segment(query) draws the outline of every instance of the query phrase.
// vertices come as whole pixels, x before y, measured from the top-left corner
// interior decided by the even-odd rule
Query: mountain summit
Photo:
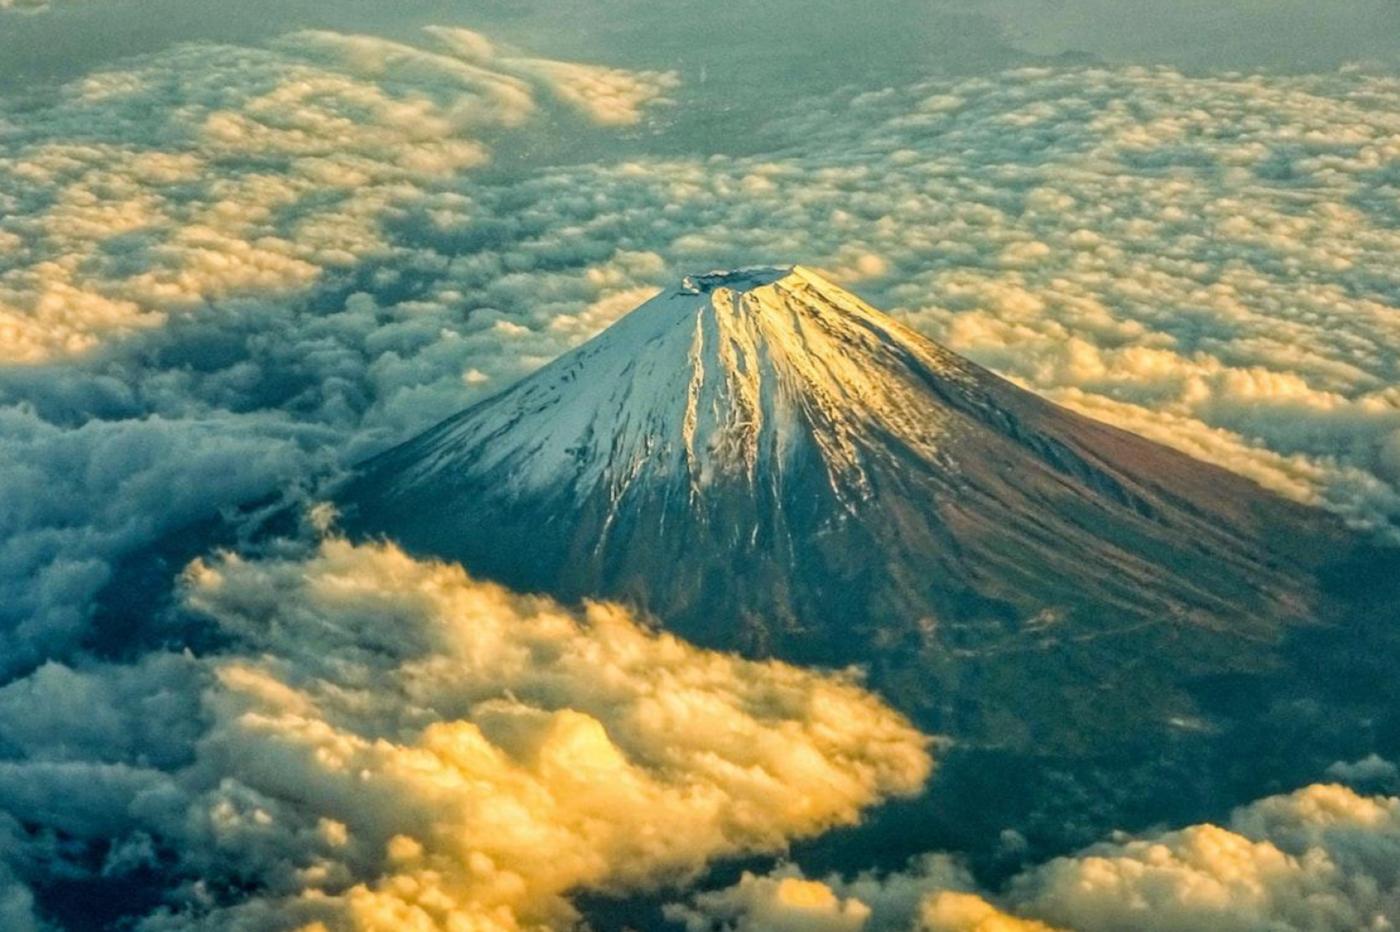
[[[1078,742],[1101,730],[1179,720],[1193,709],[1180,684],[1208,674],[1265,669],[1285,629],[1313,615],[1314,558],[1343,538],[1331,518],[1278,498],[1237,475],[1053,405],[921,336],[809,269],[798,266],[717,272],[687,278],[525,380],[365,464],[340,497],[351,533],[389,535],[413,551],[458,560],[479,575],[565,598],[612,597],[639,604],[667,626],[700,643],[806,662],[866,665],[874,682],[927,727],[989,742]],[[1048,707],[1038,692],[1046,681],[1056,684]]]
[[[951,470],[954,464],[939,443],[952,425],[943,406],[928,404],[930,384],[969,385],[975,373],[954,355],[912,334],[811,271],[800,267],[737,270],[693,276],[627,315],[601,337],[563,357],[495,400],[437,427],[409,461],[395,459],[398,484],[407,487],[467,473],[494,478],[497,492],[523,497],[569,488],[576,503],[600,493],[617,506],[632,494],[656,492],[694,504],[703,519],[708,492],[735,483],[776,493],[808,456],[824,477],[825,492],[849,506],[874,494],[862,451],[864,440],[879,435]],[[616,520],[608,521],[593,548],[608,548]],[[625,508],[609,507],[609,519],[625,517]]]

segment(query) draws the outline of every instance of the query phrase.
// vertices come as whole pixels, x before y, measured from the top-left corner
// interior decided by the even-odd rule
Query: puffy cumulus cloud
[[[726,889],[696,894],[688,903],[667,905],[666,916],[692,932],[782,932],[786,930],[815,929],[839,932],[1053,932],[1051,925],[1005,913],[981,894],[972,875],[948,856],[930,855],[917,860],[907,872],[882,875],[870,872],[848,880],[835,875],[821,880],[807,879],[796,865],[786,864],[763,876],[746,871],[737,884]]]
[[[1326,776],[1347,785],[1366,787],[1389,793],[1400,792],[1400,766],[1373,753],[1359,760],[1334,762],[1327,770]]]
[[[727,889],[699,895],[695,898],[693,906],[673,906],[668,909],[668,917],[694,930],[710,930],[717,920],[740,932],[767,930],[774,932],[808,929],[824,932],[853,932],[865,928],[871,915],[871,907],[855,899],[842,897],[828,884],[806,879],[796,868],[788,866],[764,877],[746,871],[737,885]]]
[[[1052,862],[1018,882],[1013,894],[1020,909],[1086,930],[1134,927],[1159,930],[1220,929],[1350,930],[1390,928],[1400,917],[1400,800],[1384,797],[1366,798],[1338,785],[1315,785],[1288,796],[1267,799],[1235,812],[1227,828],[1206,824],[1148,839],[1113,843],[1072,858]]]
[[[154,653],[128,666],[50,664],[0,689],[0,927],[24,931],[56,928],[39,918],[41,898],[30,891],[83,878],[138,878],[154,867],[164,854],[142,828],[141,807],[167,807],[184,795],[170,774],[194,760],[193,743],[204,727],[198,699],[209,675],[191,655]]]
[[[183,586],[189,607],[216,622],[229,647],[211,656],[150,653],[132,665],[46,666],[0,690],[0,810],[25,818],[34,839],[62,832],[66,851],[88,842],[103,855],[66,861],[67,872],[98,871],[118,879],[162,866],[168,907],[145,918],[142,928],[254,928],[509,929],[571,926],[577,918],[567,895],[581,889],[621,892],[687,880],[715,857],[783,849],[790,839],[856,821],[864,807],[920,789],[931,767],[923,735],[849,678],[705,651],[647,629],[618,606],[591,603],[579,611],[472,580],[458,567],[415,561],[396,549],[330,540],[308,557],[253,562],[230,556],[190,567]],[[31,839],[17,847],[16,865],[59,857]]]
[[[939,856],[924,858],[906,873],[809,882],[792,866],[767,876],[746,875],[735,888],[699,895],[670,912],[693,930],[762,930],[790,928],[804,909],[836,929],[927,929],[931,932],[1051,932],[1054,928],[1092,932],[1125,929],[1183,932],[1191,930],[1314,932],[1391,928],[1400,918],[1400,798],[1363,796],[1338,784],[1317,784],[1288,795],[1267,798],[1236,810],[1226,826],[1203,824],[1144,838],[1120,838],[1030,869],[1015,877],[999,896],[979,892],[968,874]]]
[[[939,891],[928,898],[921,906],[916,927],[922,932],[1057,932],[1054,928],[1043,923],[1006,914],[976,894],[945,891]]]
[[[648,107],[671,102],[664,95],[679,85],[679,75],[670,71],[633,71],[605,66],[504,54],[485,36],[475,31],[460,28],[430,27],[426,30],[461,58],[543,82],[558,100],[602,126],[627,126],[639,123]]]
[[[493,142],[540,111],[540,94],[553,95],[601,125],[631,124],[675,81],[671,74],[626,72],[580,64],[496,55],[487,39],[464,30],[430,29],[431,48],[323,31],[294,33],[263,49],[199,45],[178,48],[67,84],[46,105],[12,114],[0,139],[0,351],[0,362],[29,362],[90,350],[104,340],[239,295],[300,296],[327,275],[391,250],[381,226],[399,202],[488,160]]]
[[[692,932],[708,932],[719,929],[735,932],[779,932],[790,929],[819,929],[846,932],[860,932],[867,929],[906,930],[916,927],[923,912],[933,913],[933,901],[945,896],[941,910],[946,914],[970,915],[988,906],[974,892],[978,887],[969,873],[949,857],[932,854],[919,860],[908,872],[885,875],[866,873],[849,880],[834,876],[822,880],[808,879],[797,865],[786,864],[763,876],[746,871],[737,884],[729,888],[696,894],[689,903],[668,905],[666,915]],[[966,900],[974,900],[983,906],[970,906]],[[964,927],[930,926],[939,929]]]

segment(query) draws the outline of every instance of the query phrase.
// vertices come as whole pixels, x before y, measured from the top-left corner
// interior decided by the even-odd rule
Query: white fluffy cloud
[[[677,85],[679,80],[672,74],[660,72],[638,73],[620,69],[542,59],[513,59],[503,61],[501,65],[543,80],[560,101],[578,109],[600,125],[629,126],[640,123],[645,108],[663,100],[661,94]]]
[[[926,904],[931,915],[958,906],[960,916],[995,910],[975,893],[976,883],[967,871],[945,855],[930,855],[923,858],[907,872],[882,876],[870,872],[848,880],[836,877],[820,880],[808,879],[796,865],[786,864],[765,875],[745,872],[738,883],[726,889],[697,894],[689,904],[673,904],[666,909],[668,918],[685,926],[691,932],[710,932],[716,928],[736,932],[783,932],[787,930],[818,929],[833,932],[863,932],[867,930],[909,930],[915,927]],[[941,906],[934,903],[941,896]]]
[[[0,763],[0,805],[39,825],[93,841],[115,839],[105,870],[114,877],[151,861],[119,852],[168,846],[176,852],[174,909],[147,918],[149,928],[267,928],[320,921],[335,929],[505,929],[567,926],[576,918],[567,896],[577,890],[627,891],[686,880],[716,857],[781,850],[789,840],[855,821],[866,806],[920,789],[931,767],[922,734],[849,679],[704,651],[646,629],[616,605],[592,604],[580,611],[471,580],[457,567],[415,561],[393,548],[330,540],[308,558],[248,562],[232,556],[194,565],[185,575],[188,605],[216,622],[235,650],[206,659],[154,653],[137,665],[77,670],[52,664],[0,691],[0,745],[24,752],[21,759]]]
[[[1055,861],[1020,880],[1013,893],[1018,909],[1088,932],[1131,926],[1155,930],[1187,930],[1208,927],[1226,932],[1272,928],[1286,930],[1384,929],[1400,920],[1400,799],[1362,797],[1339,785],[1315,785],[1288,796],[1267,799],[1235,812],[1228,827],[1201,825],[1153,838],[1112,843],[1072,858]]]
[[[7,477],[0,485],[0,679],[6,679],[53,656],[66,656],[87,637],[94,600],[111,579],[120,556],[225,506],[260,495],[270,488],[290,486],[316,465],[317,431],[286,424],[277,426],[256,418],[150,418],[131,423],[94,419],[73,427],[50,424],[29,408],[0,408],[0,471]]]
[[[1340,785],[1317,784],[1287,795],[1268,798],[1236,810],[1226,826],[1203,824],[1150,837],[1117,839],[1029,870],[1013,879],[1000,897],[979,893],[968,875],[941,857],[928,857],[903,874],[811,881],[791,866],[767,876],[748,874],[733,888],[697,896],[689,905],[672,907],[671,914],[696,932],[718,929],[774,932],[789,928],[924,930],[931,932],[1048,932],[1055,928],[1092,932],[1127,929],[1175,932],[1209,929],[1225,932],[1330,932],[1392,928],[1400,918],[1400,798],[1362,796]]]
[[[70,83],[0,141],[0,362],[31,362],[91,350],[105,340],[238,295],[298,297],[329,273],[391,250],[381,225],[403,199],[488,161],[495,141],[540,112],[542,94],[554,95],[600,125],[630,125],[676,81],[672,75],[499,55],[485,38],[466,30],[430,29],[430,48],[324,31],[292,33],[264,49],[192,45]]]

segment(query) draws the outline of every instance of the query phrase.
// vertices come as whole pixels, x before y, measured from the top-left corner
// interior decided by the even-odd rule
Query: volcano
[[[414,553],[458,560],[477,575],[567,599],[605,597],[635,604],[680,636],[710,646],[828,666],[861,665],[873,683],[927,728],[996,746],[1072,747],[1136,729],[1192,728],[1198,711],[1189,685],[1206,677],[1270,670],[1288,630],[1318,619],[1317,569],[1350,538],[1324,513],[1282,499],[1235,474],[1052,404],[914,332],[806,267],[722,271],[687,278],[533,375],[363,465],[338,496],[348,532],[392,537]]]

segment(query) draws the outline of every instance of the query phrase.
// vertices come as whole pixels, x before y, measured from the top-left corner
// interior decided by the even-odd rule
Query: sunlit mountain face
[[[1385,1],[1008,0],[715,2],[350,0],[0,0],[0,930],[793,930],[1363,930],[1400,924],[1400,118],[1400,7]]]

